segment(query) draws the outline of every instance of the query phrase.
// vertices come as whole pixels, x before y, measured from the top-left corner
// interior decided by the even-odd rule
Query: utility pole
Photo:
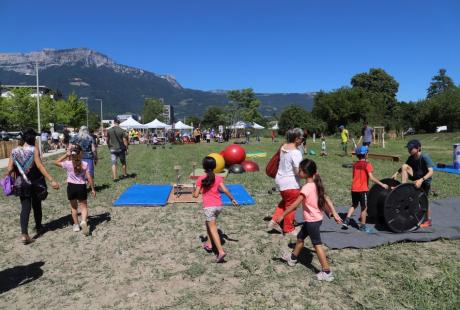
[[[89,112],[88,101],[88,97],[81,97],[78,99],[83,100],[85,100],[86,104],[86,126],[89,130]]]
[[[41,132],[41,127],[40,108],[40,101],[39,82],[38,63],[38,61],[37,60],[35,64],[36,78],[36,90],[37,110],[37,118],[38,134],[42,133]],[[42,148],[41,137],[40,135],[39,144],[39,151],[41,155],[42,153]]]
[[[100,113],[101,129],[101,136],[103,136],[103,100],[101,99],[94,99],[100,101]]]

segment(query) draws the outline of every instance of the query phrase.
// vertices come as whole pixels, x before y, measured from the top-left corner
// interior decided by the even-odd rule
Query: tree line
[[[215,127],[222,124],[230,124],[235,120],[243,120],[249,122],[256,122],[265,126],[270,121],[274,120],[278,121],[280,133],[284,133],[287,129],[295,127],[305,128],[311,131],[330,133],[334,133],[340,125],[345,125],[351,132],[358,133],[362,127],[364,120],[373,125],[385,126],[386,130],[394,130],[400,132],[409,128],[413,128],[420,132],[434,132],[437,126],[442,126],[446,125],[449,131],[460,130],[460,89],[446,73],[446,69],[440,69],[438,74],[433,77],[429,85],[425,99],[414,102],[398,101],[396,97],[400,84],[390,75],[381,68],[373,68],[366,72],[360,73],[353,76],[350,81],[351,86],[345,86],[329,92],[321,91],[315,94],[313,108],[311,112],[300,106],[296,105],[287,106],[278,116],[262,117],[258,110],[261,103],[256,97],[252,89],[234,90],[228,92],[229,105],[218,105],[209,107],[202,117],[192,116],[187,119],[188,123],[200,124],[208,128]]]
[[[0,128],[7,129],[10,131],[21,130],[27,127],[37,128],[37,103],[36,98],[31,96],[35,92],[31,89],[23,88],[17,88],[12,90],[12,96],[4,98],[0,98]],[[75,93],[71,93],[67,98],[56,100],[47,95],[40,96],[40,109],[41,129],[49,129],[50,124],[60,124],[71,127],[76,128],[82,125],[86,125],[87,109],[86,103],[78,98]],[[89,110],[88,115],[88,121],[90,129],[96,129],[100,127],[100,117]]]

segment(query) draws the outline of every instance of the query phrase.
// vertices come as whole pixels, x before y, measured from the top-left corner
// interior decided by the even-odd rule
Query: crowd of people
[[[331,271],[322,246],[320,230],[324,213],[335,220],[344,229],[348,229],[351,218],[356,209],[360,206],[359,229],[368,233],[373,233],[366,224],[367,212],[367,197],[369,189],[369,180],[388,190],[389,186],[381,182],[373,175],[374,169],[367,156],[369,147],[372,143],[371,132],[366,123],[363,128],[362,145],[355,149],[358,160],[353,164],[351,193],[352,203],[344,219],[338,215],[331,200],[326,193],[326,187],[321,178],[316,163],[310,159],[304,159],[302,153],[306,151],[306,139],[307,131],[296,128],[287,131],[286,141],[280,148],[280,159],[275,181],[281,196],[281,200],[274,211],[267,228],[297,239],[292,253],[285,253],[280,257],[290,266],[296,265],[300,252],[304,246],[304,240],[309,236],[323,269],[317,275],[318,280],[332,281],[334,277]],[[59,190],[60,186],[42,163],[37,141],[41,143],[48,142],[49,137],[42,132],[39,136],[33,129],[27,129],[19,135],[19,145],[12,150],[5,175],[13,175],[15,180],[14,193],[18,196],[21,207],[20,217],[21,239],[25,245],[36,241],[30,237],[28,227],[30,213],[33,209],[37,236],[45,231],[42,222],[42,201],[48,196],[46,179],[54,190]],[[67,175],[67,196],[70,205],[73,231],[88,235],[90,230],[88,222],[88,184],[91,192],[95,198],[94,171],[98,162],[97,149],[97,141],[86,126],[82,126],[76,134],[64,133],[62,137],[51,134],[51,141],[57,145],[63,144],[66,150],[64,154],[54,161],[55,165],[65,170]],[[216,262],[223,263],[226,255],[219,238],[216,221],[222,210],[222,202],[219,192],[226,194],[234,205],[238,204],[224,184],[224,178],[214,174],[216,159],[206,156],[201,163],[206,174],[197,180],[194,197],[202,196],[202,203],[208,237],[203,244],[203,249],[210,253],[216,248]],[[433,163],[429,156],[422,154],[421,143],[415,139],[406,144],[410,156],[405,164],[392,176],[396,179],[400,174],[403,183],[412,180],[417,188],[429,194],[433,171]],[[126,157],[131,139],[137,136],[119,127],[120,121],[115,120],[114,125],[107,130],[105,138],[110,154],[111,161],[112,179],[117,182],[117,164],[120,160],[122,167],[122,178],[127,176]],[[199,143],[203,134],[206,140],[210,140],[212,131],[201,131],[197,128],[193,133],[193,139]],[[295,209],[302,205],[303,225],[295,227]],[[431,227],[431,215],[428,210],[426,220],[420,227]],[[342,126],[341,131],[342,144],[346,145],[348,134]],[[325,138],[321,137],[322,153],[326,153]],[[78,208],[81,213],[81,220],[78,219]]]

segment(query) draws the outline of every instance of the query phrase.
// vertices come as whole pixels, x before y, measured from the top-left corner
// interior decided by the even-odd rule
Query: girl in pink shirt
[[[332,281],[334,279],[326,258],[326,255],[322,247],[322,243],[320,233],[320,227],[322,223],[323,216],[323,212],[328,212],[329,216],[333,216],[337,223],[342,223],[341,219],[335,210],[331,201],[325,194],[324,186],[320,177],[317,173],[317,167],[314,161],[306,159],[300,162],[300,166],[299,176],[306,180],[306,184],[301,188],[300,195],[294,203],[287,207],[283,214],[276,219],[276,222],[280,223],[286,215],[294,211],[301,203],[303,207],[303,216],[304,222],[300,231],[297,236],[297,241],[294,249],[292,253],[285,253],[281,258],[286,261],[289,266],[294,266],[297,262],[298,257],[304,246],[304,239],[309,236],[317,254],[319,260],[323,270],[316,275],[318,280]]]
[[[216,167],[216,162],[214,158],[208,156],[203,159],[202,164],[206,174],[197,179],[196,188],[193,197],[197,198],[201,191],[203,204],[203,209],[206,220],[205,224],[206,224],[208,238],[207,242],[203,243],[203,247],[207,252],[211,252],[214,244],[218,252],[216,262],[219,263],[224,263],[225,253],[223,249],[217,227],[216,220],[222,209],[222,201],[220,195],[220,191],[225,193],[231,200],[233,205],[237,206],[237,203],[231,194],[225,186],[223,177],[214,174],[214,170]]]
[[[73,231],[77,233],[81,229],[84,235],[88,237],[90,229],[87,223],[88,212],[87,201],[87,190],[86,179],[91,186],[93,198],[96,196],[93,180],[88,168],[88,164],[82,160],[82,150],[81,146],[77,144],[72,147],[69,151],[54,162],[55,165],[65,169],[67,173],[67,194],[71,207],[71,214],[73,222]],[[78,221],[78,207],[80,207],[82,220],[80,225]]]

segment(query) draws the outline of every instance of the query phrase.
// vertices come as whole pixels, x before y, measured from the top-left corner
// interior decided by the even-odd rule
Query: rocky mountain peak
[[[76,65],[84,67],[106,67],[118,72],[129,74],[140,77],[146,74],[153,74],[168,81],[174,87],[179,89],[183,87],[170,75],[159,75],[145,71],[140,69],[118,64],[114,60],[103,54],[93,50],[86,48],[54,49],[47,48],[40,51],[36,51],[28,53],[0,53],[0,68],[9,71],[14,71],[23,74],[33,74],[35,69],[35,63],[38,63],[40,70],[58,66],[58,67],[67,65],[72,66]]]

